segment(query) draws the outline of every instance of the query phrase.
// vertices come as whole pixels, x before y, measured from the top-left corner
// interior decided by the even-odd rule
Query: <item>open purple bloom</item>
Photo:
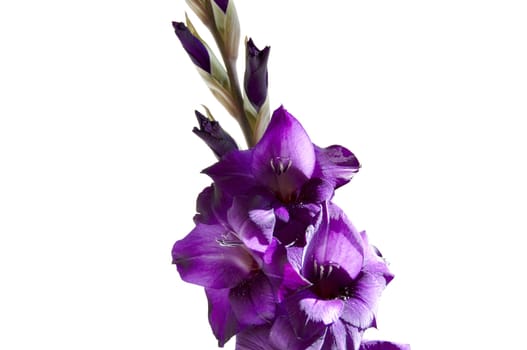
[[[215,210],[210,199],[215,197],[215,191],[212,186],[202,192],[198,199],[198,209],[201,213],[195,218],[196,226],[185,238],[176,242],[172,251],[173,260],[183,280],[205,287],[209,305],[209,319],[211,327],[221,346],[232,336],[247,327],[270,323],[274,320],[276,307],[287,295],[301,287],[309,285],[288,262],[286,248],[279,244],[272,236],[275,220],[272,210],[261,209],[258,197],[247,197],[225,198],[221,201],[220,210]]]
[[[194,64],[205,71],[211,74],[211,66],[209,53],[203,43],[196,37],[191,33],[184,23],[180,22],[172,22],[175,32],[183,47],[186,51]]]
[[[249,100],[254,107],[258,111],[265,101],[267,96],[268,86],[268,75],[267,66],[270,50],[269,45],[262,50],[257,49],[251,38],[246,42],[246,66],[244,78],[244,86],[245,92]]]
[[[287,339],[298,339],[297,343],[302,345],[297,349],[359,349],[361,336],[364,330],[375,325],[375,313],[377,302],[383,289],[393,277],[383,260],[375,254],[375,250],[368,244],[365,233],[358,233],[339,208],[332,204],[324,206],[322,222],[306,248],[301,274],[311,282],[311,287],[301,290],[285,299],[283,305],[287,316],[278,320],[280,327],[275,324],[271,333],[274,342],[283,342]]]
[[[216,156],[219,159],[232,150],[238,150],[238,146],[232,137],[220,126],[219,122],[209,119],[199,112],[195,111],[196,116],[199,124],[199,129],[194,126],[193,132],[198,136],[209,146]]]
[[[213,179],[217,189],[229,196],[258,195],[266,201],[266,205],[272,207],[277,220],[274,235],[283,245],[305,246],[305,233],[308,228],[316,225],[322,203],[333,196],[334,189],[349,181],[358,170],[359,165],[352,153],[342,146],[332,146],[325,149],[315,146],[299,122],[281,106],[274,112],[268,127],[259,142],[251,150],[230,152],[214,165],[203,171]]]

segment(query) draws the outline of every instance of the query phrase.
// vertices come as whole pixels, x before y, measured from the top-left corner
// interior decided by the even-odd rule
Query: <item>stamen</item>
[[[276,169],[274,165],[273,159],[270,159],[270,165],[274,173],[275,172],[276,174]]]
[[[295,238],[295,240],[285,246],[287,248],[294,246],[298,240],[298,238]]]
[[[227,247],[233,247],[242,245],[243,243],[237,240],[220,239],[216,239],[217,243],[218,243],[222,246]]]
[[[270,159],[270,165],[274,173],[279,176],[283,174],[289,170],[291,168],[292,164],[292,160],[286,157],[275,157]]]
[[[234,247],[239,246],[244,244],[235,236],[235,235],[232,231],[228,231],[228,232],[223,233],[221,237],[217,239],[216,238],[216,242],[222,246],[227,247]]]
[[[289,159],[284,171],[284,172],[288,171],[292,164],[292,160]]]

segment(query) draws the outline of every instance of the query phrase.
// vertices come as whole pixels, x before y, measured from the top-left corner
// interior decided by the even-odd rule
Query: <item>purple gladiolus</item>
[[[261,349],[320,350],[391,350],[390,346],[399,346],[398,350],[409,350],[394,343],[382,342],[361,342],[364,331],[375,325],[376,305],[382,291],[393,277],[378,250],[369,244],[366,234],[357,232],[339,207],[330,202],[335,190],[349,181],[361,166],[354,154],[342,146],[334,145],[323,149],[314,145],[300,123],[282,107],[275,111],[263,136],[252,149],[239,151],[232,138],[215,123],[196,111],[201,128],[194,130],[214,151],[220,161],[203,171],[215,181],[198,196],[195,220],[196,226],[186,237],[175,243],[172,252],[173,259],[183,280],[205,287],[209,308],[209,322],[220,346],[237,334],[237,350]]]
[[[313,236],[306,249],[301,271],[303,276],[311,282],[311,286],[296,293],[285,299],[283,306],[286,311],[284,317],[278,319],[272,327],[270,335],[277,348],[310,349],[359,349],[361,336],[364,330],[375,325],[375,312],[378,299],[383,289],[393,278],[382,258],[380,258],[369,244],[365,233],[358,233],[339,208],[331,204],[324,207],[322,222],[319,229]],[[291,339],[297,339],[296,343]]]
[[[261,206],[257,198],[238,197],[222,199],[221,207],[228,210],[213,210],[210,199],[215,196],[213,186],[204,190],[198,199],[198,210],[201,214],[196,217],[196,227],[183,239],[175,243],[172,252],[173,259],[183,280],[205,287],[209,305],[209,319],[211,327],[221,346],[232,336],[248,327],[269,323],[274,319],[277,305],[291,292],[308,284],[288,262],[286,249],[272,236],[275,220],[272,210],[254,209]]]
[[[210,57],[208,52],[204,44],[195,36],[191,33],[184,23],[178,22],[172,22],[175,32],[181,43],[183,47],[186,51],[195,65],[207,72],[211,74],[211,68]]]
[[[333,196],[334,189],[350,180],[359,168],[359,163],[350,151],[340,146],[334,146],[324,149],[315,146],[299,122],[281,106],[274,112],[267,129],[259,142],[251,150],[230,152],[217,163],[203,171],[214,179],[216,188],[224,194],[230,196],[238,196],[250,193],[260,196],[267,206],[273,208],[277,220],[274,234],[283,245],[303,247],[306,243],[305,234],[309,227],[316,228],[322,203]]]
[[[199,124],[199,129],[195,127],[193,128],[193,132],[203,140],[215,154],[218,159],[221,159],[226,154],[233,150],[238,150],[238,146],[232,137],[220,126],[219,122],[209,119],[199,112],[195,111],[196,116]]]
[[[259,110],[266,100],[268,87],[268,77],[267,64],[271,47],[267,46],[262,51],[257,48],[251,39],[249,39],[246,44],[246,66],[244,78],[244,86],[246,94],[249,100],[254,107]]]
[[[204,141],[218,160],[202,170],[213,182],[197,196],[193,230],[173,244],[172,257],[182,280],[203,287],[208,304],[208,321],[220,348],[236,335],[236,350],[409,350],[409,345],[383,341],[364,340],[363,335],[369,328],[376,327],[377,305],[382,292],[393,276],[378,249],[369,243],[366,233],[357,231],[341,209],[332,202],[336,190],[350,181],[360,168],[360,163],[351,151],[341,145],[317,146],[297,119],[281,106],[271,114],[268,93],[268,65],[270,46],[259,49],[251,39],[247,40],[243,86],[239,82],[238,68],[240,25],[234,3],[229,0],[186,0],[189,6],[209,31],[221,56],[216,56],[212,46],[199,36],[187,16],[186,23],[172,22],[176,35],[212,93],[239,125],[249,148],[241,151],[234,139],[218,123],[206,107],[206,116],[196,111],[198,125],[192,131]]]

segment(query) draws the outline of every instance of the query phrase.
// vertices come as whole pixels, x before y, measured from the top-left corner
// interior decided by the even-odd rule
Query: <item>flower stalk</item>
[[[351,151],[339,144],[323,148],[314,144],[300,122],[281,105],[270,117],[267,64],[271,47],[258,48],[251,39],[245,41],[245,70],[241,86],[236,66],[240,39],[239,20],[232,0],[187,0],[188,4],[211,33],[221,56],[221,61],[200,36],[188,17],[185,23],[173,22],[175,32],[189,56],[212,93],[239,124],[249,149],[240,151],[235,140],[220,125],[205,105],[205,114],[195,111],[199,127],[192,129],[215,154],[218,161],[201,171],[214,182],[197,196],[193,230],[173,245],[172,260],[183,280],[204,287],[209,307],[209,323],[220,347],[236,336],[236,350],[410,350],[409,345],[382,341],[365,341],[362,337],[366,330],[376,326],[377,303],[384,289],[394,277],[378,249],[370,244],[365,231],[358,231],[333,199],[336,190],[350,182],[360,168],[360,163]]]
[[[248,148],[253,147],[256,143],[255,136],[244,109],[244,105],[236,65],[239,39],[235,39],[230,42],[226,40],[226,35],[222,34],[219,28],[222,28],[224,32],[229,30],[229,28],[217,24],[219,16],[215,16],[215,12],[213,6],[219,6],[211,1],[205,1],[206,10],[208,21],[204,23],[208,28],[212,35],[221,54],[230,84],[231,99],[232,98],[234,107],[233,116],[239,124],[243,132]],[[231,13],[235,16],[234,2],[229,1],[227,7],[227,14]],[[239,33],[239,25],[234,24],[230,31],[236,31]],[[229,23],[237,23],[237,21],[229,21]]]

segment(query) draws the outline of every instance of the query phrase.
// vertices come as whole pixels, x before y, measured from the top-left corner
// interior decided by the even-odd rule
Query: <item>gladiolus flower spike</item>
[[[259,50],[251,39],[246,42],[246,61],[242,93],[237,76],[234,47],[239,35],[237,17],[232,0],[186,0],[191,8],[210,31],[223,60],[219,62],[207,44],[198,35],[187,18],[187,25],[173,21],[176,34],[192,61],[198,68],[214,95],[239,124],[247,142],[248,149],[241,149],[231,135],[221,127],[205,106],[206,113],[195,112],[199,124],[193,130],[215,154],[217,161],[202,170],[213,182],[197,196],[194,229],[175,243],[172,249],[172,261],[184,281],[204,287],[209,309],[208,318],[211,329],[221,347],[235,336],[236,350],[410,350],[410,345],[382,340],[366,340],[365,332],[376,325],[378,304],[383,291],[394,277],[377,248],[370,244],[366,232],[357,230],[345,213],[333,200],[335,191],[350,182],[361,166],[355,154],[341,145],[321,147],[314,143],[300,122],[281,105],[269,117],[268,70],[269,47]]]

